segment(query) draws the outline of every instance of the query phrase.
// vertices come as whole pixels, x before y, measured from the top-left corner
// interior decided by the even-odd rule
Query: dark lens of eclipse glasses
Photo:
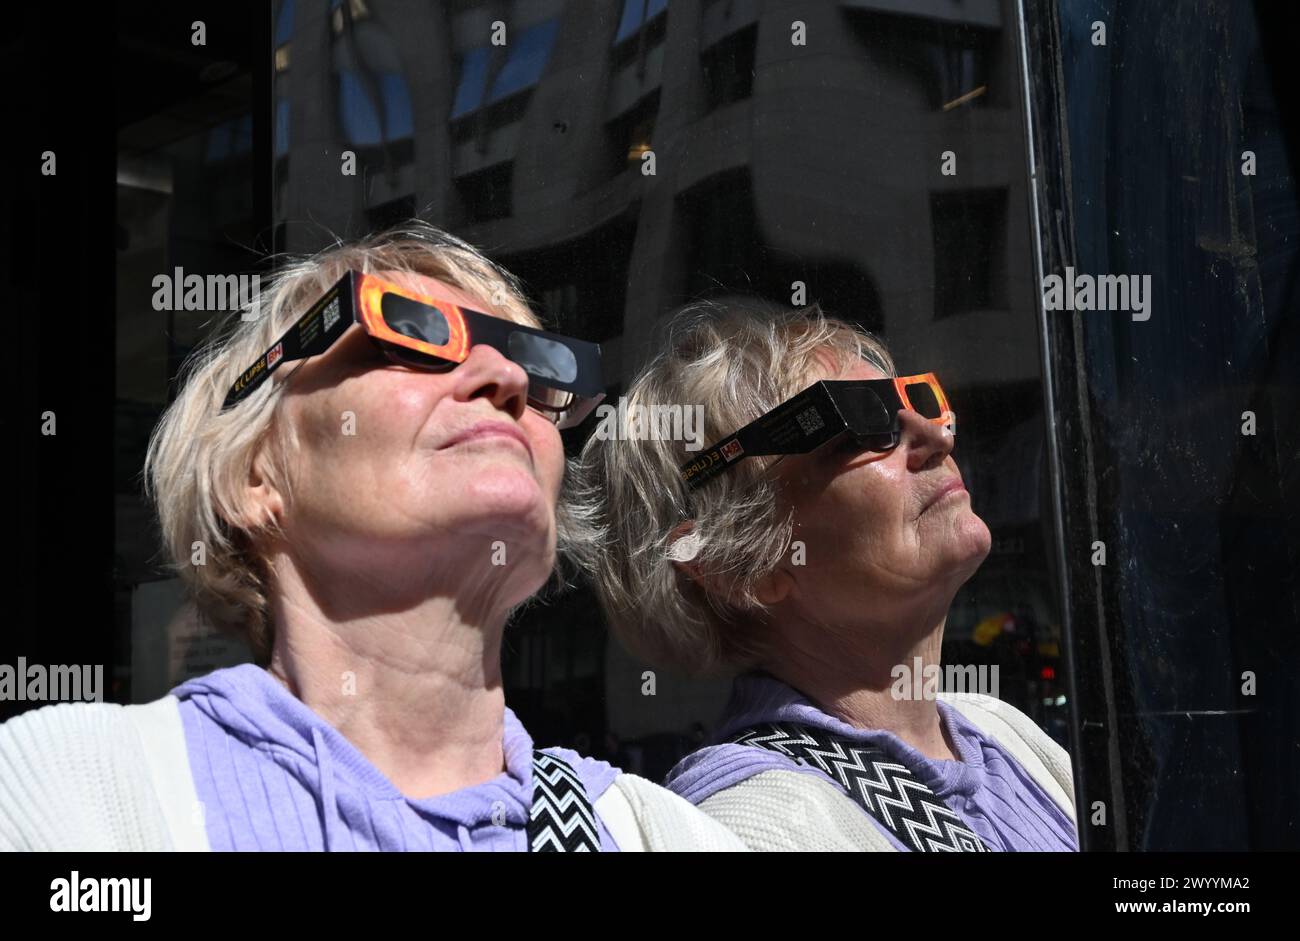
[[[562,343],[520,330],[509,332],[505,354],[530,376],[528,396],[530,404],[556,422],[577,398],[574,394],[545,384],[546,379],[569,383],[577,380],[578,365],[574,353]],[[383,296],[381,308],[385,322],[394,332],[440,346],[447,343],[451,334],[450,326],[440,310],[391,293]],[[455,362],[380,340],[386,355],[399,364],[435,371],[445,371],[456,366]]]
[[[940,404],[931,386],[926,382],[907,384],[904,388],[912,409],[928,420],[940,417],[941,411]]]
[[[500,351],[535,379],[571,383],[577,380],[578,364],[573,351],[563,343],[519,329],[509,330],[506,349]],[[446,344],[451,336],[450,324],[437,308],[415,302],[396,294],[384,294],[381,307],[385,322],[394,332],[438,346]],[[432,362],[437,357],[398,347],[405,352],[410,362]],[[507,320],[501,323],[509,329]],[[475,341],[471,327],[471,342]]]

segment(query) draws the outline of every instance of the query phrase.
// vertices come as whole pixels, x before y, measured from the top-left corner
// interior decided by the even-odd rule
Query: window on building
[[[757,26],[751,25],[727,36],[703,51],[701,57],[704,78],[706,110],[710,111],[749,97],[752,93],[754,73]]]
[[[413,119],[412,106],[408,86],[400,73],[390,72],[364,75],[352,69],[344,69],[337,72],[339,121],[345,141],[360,147],[371,146],[413,137]]]
[[[491,104],[533,87],[540,81],[551,53],[558,30],[558,19],[551,19],[516,32],[505,47],[505,58],[493,81],[486,103]]]
[[[526,112],[530,95],[525,93],[514,95],[483,109],[477,110],[459,121],[453,121],[450,127],[451,139],[456,143],[462,143],[477,138],[486,142],[486,135],[493,131],[510,125],[521,120]]]
[[[930,66],[934,106],[947,111],[965,104],[983,107],[990,103],[989,89],[992,83],[991,69],[997,46],[997,31],[963,26],[958,24],[939,24],[936,35],[927,41],[923,47]]]
[[[667,0],[624,0],[621,18],[613,42],[617,46],[633,36],[646,25],[657,26],[661,24],[658,18],[667,11]]]
[[[473,223],[508,217],[512,214],[513,161],[505,161],[459,177],[455,180],[455,188],[462,202],[467,222]]]
[[[294,12],[294,0],[282,0],[276,13],[274,37],[274,67],[277,74],[287,71],[290,65],[290,43],[292,35]]]
[[[633,166],[639,166],[643,155],[652,148],[653,131],[659,110],[659,92],[657,88],[653,93],[643,98],[627,111],[606,124],[610,171],[616,175]]]
[[[290,104],[288,98],[277,98],[276,102],[274,132],[274,154],[277,158],[287,154],[289,146],[290,116]]]
[[[666,35],[666,0],[624,0],[623,13],[613,41],[612,62],[616,69],[640,58],[643,63],[646,54],[653,48],[663,42]]]
[[[453,120],[469,114],[481,106],[487,82],[487,74],[491,47],[483,46],[463,51],[458,58],[458,83],[454,94],[451,115]]]
[[[1007,305],[1005,268],[1007,212],[1007,192],[1004,187],[931,194],[931,225],[934,254],[934,317],[938,319],[966,310],[1005,309]]]
[[[844,10],[847,24],[872,61],[887,69],[901,71],[922,88],[928,105],[937,110],[952,110],[959,107],[985,107],[1005,103],[1005,91],[995,82],[1002,37],[999,29],[932,19],[858,10]]]
[[[357,22],[370,18],[370,11],[366,0],[348,0],[346,12],[343,0],[331,0],[331,28],[336,35],[343,32],[349,19],[353,22]]]
[[[450,117],[455,121],[529,91],[537,85],[543,75],[558,33],[559,19],[553,18],[508,35],[510,40],[502,47],[486,45],[466,50],[459,54],[457,64],[458,79]]]

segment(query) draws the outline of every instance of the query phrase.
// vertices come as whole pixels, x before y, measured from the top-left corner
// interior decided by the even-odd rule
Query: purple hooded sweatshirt
[[[929,759],[889,731],[857,729],[817,708],[802,694],[768,673],[748,673],[737,678],[720,724],[709,745],[685,757],[669,774],[665,786],[694,804],[767,770],[788,770],[815,775],[840,787],[829,775],[774,752],[752,746],[726,742],[747,728],[767,722],[797,723],[833,732],[855,741],[878,746],[918,777],[979,836],[988,848],[995,851],[1078,851],[1077,834],[1073,822],[1011,755],[946,702],[936,702],[940,717],[960,755],[960,761]],[[893,834],[863,811],[898,850],[908,849]]]
[[[531,806],[533,741],[511,710],[505,709],[503,745],[507,770],[486,782],[434,798],[407,798],[340,733],[289,692],[273,676],[254,664],[242,664],[190,680],[171,692],[178,697],[189,758],[210,845],[213,851],[430,850],[526,851],[526,824]],[[569,763],[582,781],[593,804],[621,772],[606,762],[581,757],[566,748],[549,748],[544,751]],[[602,851],[618,850],[603,822],[597,818]]]

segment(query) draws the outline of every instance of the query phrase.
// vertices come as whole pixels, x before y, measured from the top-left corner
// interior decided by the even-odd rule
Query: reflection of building
[[[790,304],[798,281],[825,310],[883,332],[904,369],[938,371],[961,409],[959,460],[968,474],[1000,455],[1016,459],[996,470],[1004,552],[997,584],[1030,565],[1035,584],[1046,582],[1036,456],[1041,423],[1018,71],[1010,0],[882,0],[833,3],[738,0],[447,1],[335,0],[328,5],[279,0],[272,17],[271,200],[276,251],[309,251],[416,214],[468,238],[524,279],[541,313],[571,332],[604,343],[617,388],[652,347],[659,319],[679,303],[707,293],[749,291]],[[590,603],[571,598],[554,607],[534,607],[511,636],[512,699],[540,733],[599,735],[606,718],[625,737],[679,729],[712,718],[721,687],[661,681],[655,710],[642,709],[641,667],[604,648],[603,627],[586,616]],[[999,598],[990,610],[981,598],[960,608],[963,630],[1018,599]],[[955,159],[955,176],[940,172],[948,151]]]
[[[624,367],[635,365],[660,313],[718,283],[788,298],[797,279],[829,309],[885,330],[894,347],[926,358],[962,386],[1035,378],[1034,333],[1023,308],[1030,298],[1021,116],[1012,39],[996,3],[786,3],[632,0],[597,3],[450,3],[445,7],[352,0],[326,9],[285,3],[276,24],[276,219],[288,250],[313,248],[330,232],[355,234],[416,211],[487,247],[527,278],[547,312],[604,341],[623,336]],[[339,173],[344,149],[357,154],[356,178]],[[939,172],[945,150],[956,157],[956,176]],[[639,173],[645,151],[654,152],[655,176]],[[493,21],[504,23],[504,45],[492,45]]]
[[[950,2],[761,3],[726,0],[410,4],[350,0],[323,7],[282,3],[276,21],[275,217],[278,249],[311,250],[333,233],[355,235],[416,212],[478,244],[524,279],[542,312],[566,329],[606,344],[619,386],[653,345],[656,322],[676,305],[701,294],[748,290],[790,303],[797,281],[827,310],[883,332],[904,367],[935,369],[963,404],[963,466],[1009,454],[1025,460],[986,476],[1002,490],[1008,552],[990,561],[990,587],[1016,583],[1010,573],[1043,556],[1038,507],[1040,416],[1021,108],[1008,4]],[[659,696],[654,710],[642,708],[640,667],[611,649],[603,672],[589,654],[602,637],[572,606],[536,612],[518,631],[515,700],[554,720],[556,729],[606,718],[625,736],[685,728],[718,707],[721,686],[689,684]],[[1046,571],[1030,576],[1032,600],[972,594],[949,633],[967,632],[995,606],[1051,603]],[[356,176],[340,172],[345,150],[356,155]],[[940,172],[946,150],[955,160],[955,176]]]

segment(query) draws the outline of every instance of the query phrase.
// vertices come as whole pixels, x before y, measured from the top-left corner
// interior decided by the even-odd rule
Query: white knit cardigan
[[[209,851],[200,804],[192,778],[177,698],[169,696],[145,705],[68,703],[43,707],[0,724],[0,851]],[[593,805],[621,851],[746,851],[746,846],[720,824],[678,796],[642,778],[624,772]]]
[[[715,794],[698,804],[700,808],[732,831],[752,849],[767,851],[896,851],[882,831],[842,789],[825,779],[799,771],[765,771]],[[986,695],[942,692],[937,695],[1006,749],[1077,826],[1071,765],[1067,752],[1024,713],[1004,702]]]

